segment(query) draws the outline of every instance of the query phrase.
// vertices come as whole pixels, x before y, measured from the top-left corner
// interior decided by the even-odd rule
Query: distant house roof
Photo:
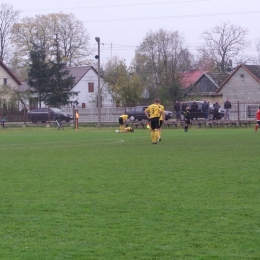
[[[197,80],[207,71],[199,70],[193,69],[195,70],[189,70],[191,71],[184,72],[182,80],[182,84],[184,88],[188,88],[196,82],[197,82]]]
[[[97,73],[93,66],[83,66],[79,67],[68,67],[67,69],[74,78],[75,76],[75,80],[74,87],[90,69],[92,69]],[[30,89],[29,84],[28,86],[27,82],[22,82],[18,89],[18,92],[22,92],[27,90]],[[32,89],[31,87],[31,91],[34,91],[33,87]]]
[[[5,70],[17,84],[20,85],[22,84],[18,79],[11,71],[3,62],[0,58],[0,66],[2,66]]]
[[[79,67],[71,67],[67,68],[70,72],[73,77],[75,77],[75,81],[74,85],[76,85],[89,70],[92,69],[98,74],[98,73],[93,66],[83,66]]]
[[[232,77],[241,67],[245,69],[253,78],[260,83],[260,66],[258,65],[253,65],[239,64],[230,75],[221,85],[217,90],[216,93],[218,93],[222,88]]]

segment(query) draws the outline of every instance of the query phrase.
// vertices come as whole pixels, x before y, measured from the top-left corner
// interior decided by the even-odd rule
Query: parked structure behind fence
[[[245,120],[250,120],[254,119],[257,110],[260,105],[260,101],[240,101],[230,100],[232,107],[230,111],[230,120],[238,121]],[[118,122],[119,116],[126,112],[124,111],[132,108],[129,107],[102,107],[101,110],[101,122]],[[0,114],[0,118],[5,120],[7,122],[27,122],[26,111],[19,111],[17,112],[1,109]],[[79,123],[92,122],[98,122],[98,108],[76,108],[80,114]],[[174,112],[173,105],[171,104],[165,104],[165,109]],[[73,108],[65,108],[61,110],[65,111],[63,112],[73,113]]]

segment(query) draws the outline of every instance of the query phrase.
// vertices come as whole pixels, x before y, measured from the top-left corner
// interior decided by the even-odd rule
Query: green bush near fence
[[[260,133],[255,133],[253,128],[226,128],[192,128],[185,134],[182,129],[163,129],[162,142],[157,145],[152,145],[147,130],[141,129],[129,134],[115,134],[115,128],[106,128],[98,129],[81,127],[78,131],[68,128],[61,130],[50,128],[14,128],[0,129],[1,173],[0,189],[1,193],[0,218],[0,260],[93,259],[218,259],[259,259],[260,251],[260,198],[259,149]]]

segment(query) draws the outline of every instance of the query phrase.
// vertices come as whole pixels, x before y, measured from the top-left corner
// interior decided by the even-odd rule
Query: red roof
[[[195,70],[189,70],[191,71],[184,72],[182,82],[183,87],[186,88],[190,87],[193,84],[205,73],[208,71],[200,70],[193,69]]]

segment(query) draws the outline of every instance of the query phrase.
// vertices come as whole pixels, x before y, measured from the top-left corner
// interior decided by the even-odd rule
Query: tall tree
[[[181,78],[182,72],[191,68],[193,60],[193,57],[184,45],[184,38],[180,35],[178,31],[172,32],[161,29],[156,32],[149,32],[146,36],[136,52],[135,59],[133,65],[135,68],[137,73],[143,81],[147,88],[146,94],[149,99],[153,99],[158,96],[165,101],[174,101],[179,99],[183,94],[181,83]]]
[[[55,48],[54,51],[56,56],[56,60],[54,61],[50,61],[49,74],[50,75],[49,82],[49,87],[48,91],[45,96],[45,100],[46,104],[57,107],[59,107],[63,105],[66,105],[70,103],[70,98],[78,95],[78,92],[72,91],[72,87],[74,86],[75,79],[66,68],[66,64],[62,61],[60,47],[60,42],[58,36],[56,36],[55,44]]]
[[[248,30],[239,26],[237,26],[229,22],[222,22],[221,24],[216,26],[212,28],[208,31],[204,31],[201,37],[205,42],[198,50],[201,56],[208,61],[214,61],[216,67],[218,67],[220,71],[224,72],[227,71],[230,65],[230,61],[237,61],[241,62],[252,59],[243,55],[243,51],[248,47],[249,43],[246,39],[247,33],[248,35]]]
[[[13,42],[16,45],[20,55],[24,57],[29,50],[32,43],[36,43],[46,50],[47,58],[54,61],[56,58],[52,51],[56,49],[55,44],[56,35],[59,39],[60,45],[60,56],[63,61],[67,63],[68,66],[76,66],[89,63],[88,58],[92,51],[89,45],[89,36],[82,22],[76,19],[73,14],[53,13],[54,14],[42,15],[38,15],[34,18],[25,17],[18,23],[14,24],[12,31],[14,35]]]
[[[18,11],[14,10],[12,6],[4,3],[0,5],[0,59],[2,59],[7,64],[9,60],[8,61],[8,57],[10,53],[11,47],[10,48],[12,37],[12,30],[13,25],[17,20],[19,17],[20,11]]]
[[[33,92],[36,92],[38,97],[38,104],[40,108],[42,103],[42,102],[47,100],[45,98],[46,94],[50,91],[49,81],[50,75],[50,71],[49,67],[50,65],[46,58],[46,49],[41,48],[41,47],[34,44],[30,52],[30,58],[31,62],[29,64],[28,73],[28,77],[27,81]]]

